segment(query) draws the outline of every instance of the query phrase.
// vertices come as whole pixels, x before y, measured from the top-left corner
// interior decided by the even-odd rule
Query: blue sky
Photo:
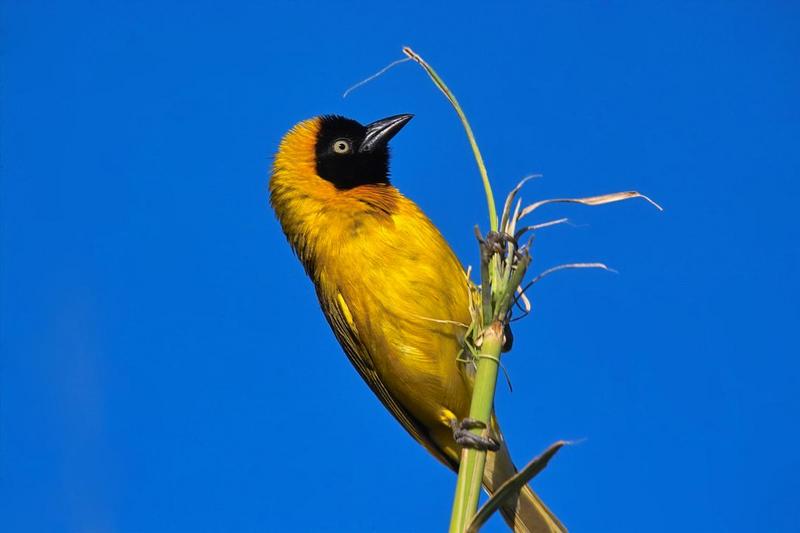
[[[283,133],[297,121],[321,113],[341,113],[365,122],[405,111],[417,116],[392,143],[394,183],[429,213],[466,265],[477,261],[471,226],[487,223],[480,182],[457,118],[420,69],[406,63],[342,100],[344,89],[400,56],[400,47],[409,44],[434,64],[455,91],[471,119],[499,196],[530,172],[545,175],[525,188],[526,200],[639,189],[666,207],[662,214],[640,201],[605,207],[552,206],[539,217],[569,216],[574,224],[541,232],[535,250],[534,271],[571,261],[605,261],[620,273],[564,272],[535,286],[533,315],[517,325],[515,350],[505,359],[515,392],[500,388],[497,409],[513,454],[521,464],[558,438],[585,440],[561,453],[533,484],[572,531],[796,531],[800,528],[798,287],[800,136],[800,8],[789,2],[463,4],[452,6],[327,3],[2,2],[0,113],[2,371],[0,375],[0,530],[12,532],[442,531],[447,523],[455,478],[411,440],[364,386],[336,344],[317,306],[311,286],[290,251],[267,204],[266,187],[271,157]],[[504,531],[496,519],[486,531]]]

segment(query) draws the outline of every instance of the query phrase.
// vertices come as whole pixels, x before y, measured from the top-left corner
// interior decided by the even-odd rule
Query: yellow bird
[[[341,346],[363,379],[402,426],[437,459],[457,472],[462,445],[481,445],[457,424],[468,416],[474,376],[457,358],[462,345],[466,324],[470,323],[469,294],[464,269],[445,239],[419,207],[390,184],[388,142],[413,116],[397,115],[365,125],[340,116],[322,116],[301,122],[285,135],[275,156],[269,188],[271,204],[289,242],[313,282],[323,312]],[[501,511],[514,532],[562,532],[566,528],[528,487]],[[490,494],[516,471],[495,420],[493,424],[488,453],[483,485]]]

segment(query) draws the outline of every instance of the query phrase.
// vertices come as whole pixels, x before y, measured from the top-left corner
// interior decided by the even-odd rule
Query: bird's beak
[[[414,116],[410,114],[401,114],[382,119],[374,122],[366,126],[367,130],[365,137],[359,148],[359,152],[371,152],[377,148],[384,147]]]

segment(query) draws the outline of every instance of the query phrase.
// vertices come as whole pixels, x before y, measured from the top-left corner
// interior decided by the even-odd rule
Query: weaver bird
[[[402,426],[438,460],[457,472],[462,445],[480,445],[458,422],[468,417],[474,377],[470,369],[457,360],[470,319],[470,294],[464,269],[443,236],[420,208],[389,183],[389,141],[413,116],[397,115],[365,125],[340,116],[322,116],[301,122],[285,135],[275,156],[269,188],[271,204],[289,242],[313,282],[322,310],[340,344],[363,379]],[[527,485],[501,512],[514,531],[544,532],[565,531],[564,527]],[[495,419],[486,446],[489,450],[482,484],[490,494],[516,471]]]

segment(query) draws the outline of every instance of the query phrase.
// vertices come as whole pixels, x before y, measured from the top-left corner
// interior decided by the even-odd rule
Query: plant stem
[[[499,359],[503,342],[503,325],[498,321],[494,321],[484,331],[477,369],[469,417],[481,421],[490,426],[495,390],[499,367]],[[461,457],[450,525],[450,533],[463,533],[477,509],[481,489],[487,452],[470,448],[462,448]],[[480,434],[480,430],[473,430],[476,434]]]
[[[504,325],[531,260],[529,245],[518,248],[513,239],[505,245],[505,249],[498,252],[495,239],[491,248],[475,227],[480,245],[481,301],[479,318],[473,317],[472,340],[481,339],[480,350],[477,356],[475,380],[469,415],[471,419],[485,423],[486,430],[472,429],[475,435],[491,432],[494,397],[504,339]],[[517,221],[539,207],[551,203],[577,203],[587,205],[600,205],[637,197],[643,198],[661,210],[660,206],[645,196],[635,191],[631,191],[584,198],[563,198],[539,201],[520,210],[520,202],[511,214],[514,197],[524,183],[533,176],[523,179],[509,195],[502,214],[503,227],[499,228],[493,193],[484,162],[470,125],[454,94],[430,65],[409,47],[403,47],[403,53],[422,67],[454,108],[461,121],[467,136],[483,182],[488,207],[491,232],[515,232]],[[482,484],[487,452],[472,448],[462,447],[458,476],[451,517],[449,533],[464,533],[476,512]],[[520,473],[508,481],[515,487],[521,486],[541,469],[563,443],[558,443],[528,466],[525,474]],[[598,263],[573,263],[548,270],[533,279],[532,284],[551,272],[564,268],[607,267]],[[499,495],[497,499],[489,501],[486,510],[472,528],[478,528],[501,503],[503,496]],[[543,224],[536,226],[528,226],[515,233],[517,238],[526,232],[549,224]]]
[[[477,362],[477,367],[469,417],[485,424],[489,433],[491,425],[494,397],[504,336],[504,329],[502,321],[506,314],[508,298],[503,298],[504,302],[498,302],[498,296],[516,291],[516,285],[510,286],[508,277],[500,276],[501,256],[488,250],[478,231],[481,252],[482,316],[480,322],[482,342]],[[450,524],[450,533],[463,533],[477,510],[486,459],[486,451],[469,448],[462,448],[459,471]],[[498,218],[492,188],[484,162],[470,125],[454,94],[430,65],[410,48],[404,47],[403,52],[420,65],[447,98],[459,116],[467,136],[483,182],[489,214],[490,231],[498,232]],[[513,262],[513,249],[509,249],[509,268]],[[472,429],[473,434],[480,435],[481,429]],[[520,280],[513,276],[517,284]]]

